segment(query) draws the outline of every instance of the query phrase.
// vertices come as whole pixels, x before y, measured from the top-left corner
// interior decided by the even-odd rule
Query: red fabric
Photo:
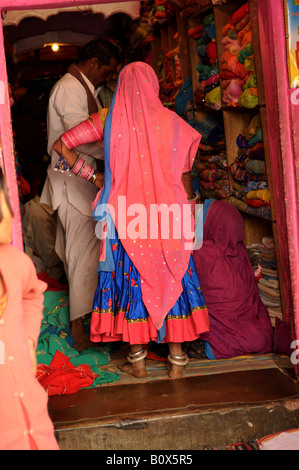
[[[208,56],[211,60],[211,63],[214,63],[217,59],[218,55],[217,54],[217,47],[216,42],[210,42],[206,47],[206,51],[208,55]]]
[[[98,375],[91,371],[90,367],[84,364],[76,367],[69,362],[69,358],[59,351],[56,351],[54,358],[49,366],[42,364],[38,366],[37,374],[37,378],[39,382],[47,392],[49,396],[54,395],[71,394],[76,392],[82,388],[91,386]]]
[[[246,4],[241,7],[233,13],[229,20],[229,24],[233,26],[236,26],[249,12],[249,6],[248,1]]]
[[[120,311],[116,316],[110,312],[100,312],[97,316],[93,314],[93,321],[91,325],[91,333],[90,337],[93,342],[105,342],[120,341],[127,342],[131,344],[147,344],[151,341],[157,342],[158,338],[157,331],[150,317],[145,321],[128,322],[125,318],[125,312]],[[208,309],[199,309],[193,312],[190,317],[182,319],[168,319],[165,323],[165,335],[163,343],[192,341],[198,338],[199,334],[207,330],[208,318]],[[95,321],[98,315],[98,322]]]
[[[48,275],[48,273],[44,271],[41,271],[38,275],[38,279],[43,281],[47,283],[49,285],[48,286],[47,290],[54,291],[66,291],[68,290],[68,286],[60,283],[59,281],[54,278]]]
[[[262,200],[258,199],[246,199],[246,203],[252,207],[265,207],[263,206],[269,207],[269,204]]]

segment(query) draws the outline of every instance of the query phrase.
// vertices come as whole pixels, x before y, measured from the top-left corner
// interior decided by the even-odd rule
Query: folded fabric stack
[[[258,285],[260,297],[265,306],[267,307],[273,327],[275,325],[276,317],[283,321],[283,317],[280,294],[276,258],[275,253],[274,240],[270,237],[264,237],[261,244],[253,245],[247,248]]]
[[[167,0],[147,0],[146,2],[142,2],[140,9],[140,14],[141,18],[147,22],[147,26],[150,27],[156,24],[162,25],[166,23],[170,17],[176,14],[179,7],[171,2]]]
[[[214,116],[210,116],[205,119],[195,124],[195,127],[202,136],[199,146],[198,156],[194,175],[199,185],[199,191],[202,199],[212,198],[215,199],[225,199],[230,196],[229,185],[227,161],[226,156],[224,140],[224,132],[223,121]]]
[[[255,278],[257,282],[258,282],[261,277],[263,276],[261,270],[260,260],[261,244],[254,244],[246,247],[248,252],[249,258],[253,268]]]
[[[283,315],[280,294],[276,259],[275,255],[274,242],[272,238],[266,237],[262,239],[262,245],[260,257],[261,272],[263,277],[259,280],[258,284],[260,296],[264,304],[267,306],[272,323],[275,325],[275,319],[276,317],[283,321]]]
[[[224,106],[237,107],[253,108],[257,106],[259,101],[257,89],[255,69],[251,27],[248,2],[237,10],[229,19],[229,23],[224,26],[222,30],[223,38],[222,42],[225,46],[225,50],[221,57],[221,68],[220,72],[222,92],[223,94],[222,99]]]
[[[263,142],[260,116],[259,114],[254,117],[246,128],[242,130],[237,139],[238,154],[235,160],[230,166],[230,171],[233,179],[231,195],[228,202],[235,206],[241,211],[251,215],[266,219],[271,221],[270,196],[268,188],[265,159]]]
[[[215,26],[213,12],[204,18],[203,23],[188,30],[188,36],[196,41],[196,51],[199,58],[199,62],[197,68],[199,75],[199,85],[195,91],[194,97],[197,107],[207,107],[218,111],[221,107],[221,93],[217,51]]]

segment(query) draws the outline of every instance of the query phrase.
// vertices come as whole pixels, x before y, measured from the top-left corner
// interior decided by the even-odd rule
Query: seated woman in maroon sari
[[[258,353],[267,353],[273,350],[273,330],[267,309],[261,301],[253,270],[246,247],[244,243],[245,236],[242,216],[236,208],[226,202],[220,201],[207,200],[204,205],[203,246],[199,249],[194,251],[193,256],[198,276],[208,309],[210,322],[210,331],[201,334],[201,340],[205,340],[205,351],[208,358],[213,359],[229,358],[244,355]]]

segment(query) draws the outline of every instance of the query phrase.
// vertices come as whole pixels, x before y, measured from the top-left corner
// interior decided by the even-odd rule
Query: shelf
[[[223,118],[225,136],[224,141],[230,192],[232,191],[234,182],[229,166],[235,161],[238,154],[237,138],[243,129],[247,127],[254,116],[260,114],[262,127],[264,154],[266,173],[264,180],[267,182],[270,195],[271,220],[247,213],[244,206],[243,211],[238,209],[243,218],[247,245],[261,243],[262,237],[270,237],[274,239],[283,313],[285,304],[283,289],[284,282],[281,270],[275,205],[273,196],[278,190],[273,183],[272,178],[270,153],[264,85],[264,81],[261,57],[260,33],[258,21],[255,22],[258,0],[249,0],[249,12],[251,19],[252,42],[254,55],[256,82],[256,87],[258,92],[259,104],[251,109],[237,106],[228,106],[223,102],[221,109],[216,110],[206,106],[199,106],[194,103],[194,115],[196,123],[208,117]],[[226,46],[222,42],[223,37],[222,33],[223,27],[227,25],[232,14],[239,8],[245,4],[247,0],[228,0],[224,5],[204,5],[191,15],[186,16],[178,10],[176,14],[177,29],[179,34],[179,43],[184,81],[191,75],[194,93],[199,85],[199,75],[197,68],[200,59],[197,53],[197,47],[196,40],[188,36],[188,30],[202,23],[204,19],[210,12],[214,13],[219,74],[221,74],[221,58]],[[207,163],[208,152],[201,151],[202,163]],[[215,193],[217,186],[213,180],[211,193],[220,198],[220,194]],[[200,182],[207,192],[209,185],[203,185],[203,177]],[[166,36],[165,30],[161,36],[162,43]],[[181,0],[172,0],[178,6]],[[220,78],[220,86],[224,80]],[[207,164],[206,169],[211,169]]]
[[[228,106],[223,106],[221,107],[222,111],[226,111],[243,112],[257,112],[261,111],[259,110],[266,107],[265,106],[264,103],[263,105],[258,105],[253,108],[247,108],[243,107],[243,108],[236,106],[238,107]]]

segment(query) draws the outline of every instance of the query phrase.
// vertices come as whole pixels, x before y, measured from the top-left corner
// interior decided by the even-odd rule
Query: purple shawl
[[[193,253],[195,263],[203,294],[208,308],[210,321],[210,331],[201,335],[201,339],[208,341],[214,354],[217,359],[257,353],[267,353],[273,350],[273,330],[267,309],[260,299],[258,289],[253,270],[246,247],[244,243],[245,236],[242,217],[237,209],[228,203],[221,201],[214,201],[209,208],[204,225],[203,246]]]

